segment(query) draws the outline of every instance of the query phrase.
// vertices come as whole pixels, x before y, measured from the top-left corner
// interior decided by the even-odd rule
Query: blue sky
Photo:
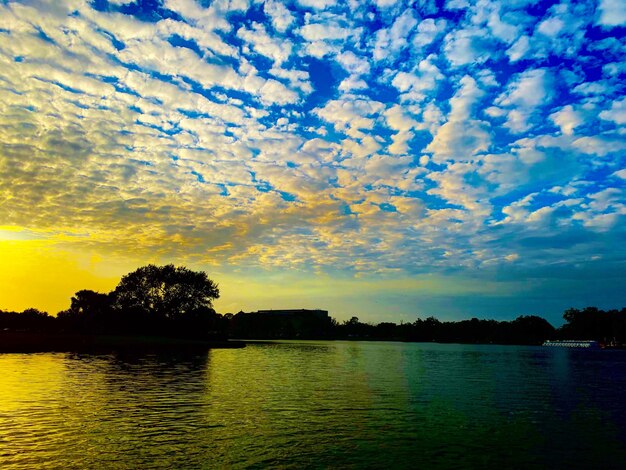
[[[17,284],[27,266],[73,266],[61,291],[67,299],[87,279],[98,289],[145,262],[173,262],[205,270],[223,286],[218,311],[287,307],[322,307],[341,319],[356,315],[368,321],[409,321],[417,316],[511,318],[519,314],[541,314],[557,324],[565,307],[592,305],[608,308],[625,306],[626,54],[626,3],[617,0],[545,2],[522,1],[318,1],[74,0],[0,1],[0,221],[6,257],[15,260],[3,277],[19,291],[20,302],[5,294],[6,307],[43,296]],[[38,305],[53,310],[58,304],[40,300]]]

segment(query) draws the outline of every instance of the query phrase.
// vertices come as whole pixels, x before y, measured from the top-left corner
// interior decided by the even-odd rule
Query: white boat
[[[543,343],[543,346],[556,347],[574,348],[595,349],[599,349],[600,347],[599,343],[594,340],[548,340]]]

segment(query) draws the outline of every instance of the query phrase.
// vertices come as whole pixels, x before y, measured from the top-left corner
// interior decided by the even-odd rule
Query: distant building
[[[312,310],[308,309],[291,309],[275,310],[272,309],[268,310],[259,310],[256,312],[251,312],[264,315],[292,316],[299,316],[303,315],[308,316],[313,316],[320,319],[328,318],[329,314],[327,310],[315,309]]]
[[[241,312],[234,316],[231,323],[231,333],[233,337],[262,339],[281,338],[285,339],[290,338],[325,338],[331,333],[332,322],[328,311],[319,309],[280,309],[278,310],[262,310],[247,313]]]

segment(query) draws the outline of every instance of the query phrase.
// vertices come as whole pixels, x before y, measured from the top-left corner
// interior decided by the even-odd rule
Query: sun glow
[[[0,271],[0,308],[7,310],[21,310],[33,307],[53,314],[68,307],[72,295],[78,290],[86,288],[98,291],[108,291],[114,287],[119,278],[98,274],[97,257],[91,259],[59,248],[57,242],[44,239],[24,239],[3,237],[0,241],[0,257],[2,264]]]

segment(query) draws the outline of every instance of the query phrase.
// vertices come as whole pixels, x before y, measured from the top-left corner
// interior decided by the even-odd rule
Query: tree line
[[[70,333],[100,335],[170,336],[203,339],[225,337],[226,321],[211,308],[213,300],[219,298],[218,284],[208,278],[205,272],[197,272],[170,264],[165,266],[146,265],[124,276],[114,290],[108,293],[101,293],[90,290],[79,290],[71,299],[69,308],[60,312],[54,317],[35,309],[28,309],[23,312],[0,312],[0,329],[28,331],[43,333]]]
[[[475,318],[459,321],[441,321],[432,316],[409,323],[382,322],[377,324],[365,323],[354,317],[341,323],[330,317],[324,318],[301,316],[269,316],[258,313],[218,314],[212,307],[212,302],[219,297],[219,286],[204,273],[170,265],[163,266],[148,265],[124,276],[114,290],[108,293],[80,290],[71,299],[69,308],[53,316],[35,309],[27,309],[22,312],[0,311],[0,331],[27,331],[43,333],[71,333],[97,335],[155,335],[205,339],[241,338],[245,339],[356,339],[438,342],[517,344],[540,344],[547,339],[576,339],[595,340],[605,344],[626,344],[626,309],[605,311],[594,307],[566,310],[563,316],[565,324],[557,330],[545,319],[535,315],[523,315],[511,321],[484,320]]]
[[[360,322],[356,317],[335,326],[339,337],[356,338],[389,339],[420,342],[431,341],[437,342],[499,344],[541,344],[547,340],[561,340],[570,339],[595,340],[606,345],[626,345],[626,307],[619,310],[602,310],[595,307],[587,307],[583,309],[570,308],[562,315],[566,323],[559,328],[555,328],[545,319],[535,315],[522,315],[511,321],[501,321],[473,318],[469,320],[453,321],[441,321],[432,316],[425,319],[418,319],[411,323],[397,323],[385,322],[374,325]]]

